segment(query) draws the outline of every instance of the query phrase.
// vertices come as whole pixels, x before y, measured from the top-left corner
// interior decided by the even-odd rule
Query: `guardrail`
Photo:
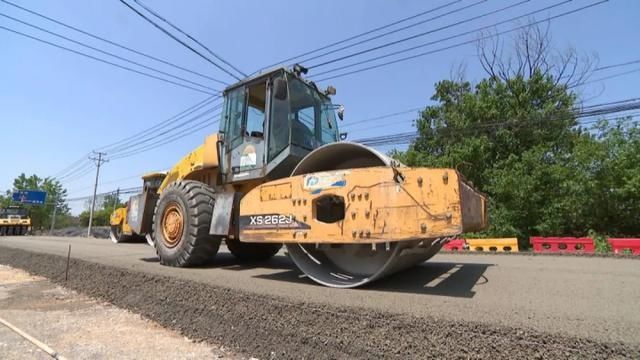
[[[634,255],[640,255],[640,238],[609,238],[608,241],[611,246],[614,253],[617,254],[623,254],[630,253]]]
[[[480,252],[484,251],[499,252],[517,252],[519,251],[517,238],[488,238],[484,239],[467,239],[466,241],[470,250]]]
[[[593,240],[590,238],[585,237],[581,238],[571,237],[531,237],[530,242],[534,248],[534,252],[561,252],[576,253],[593,253],[595,250]]]
[[[540,253],[595,253],[595,247],[593,239],[588,237],[530,237],[529,241],[533,248],[533,252]],[[519,252],[519,250],[517,238],[487,238],[483,239],[454,239],[443,245],[443,250],[455,252],[459,251],[494,252]],[[608,241],[614,253],[622,255],[627,254],[640,256],[640,238],[609,238]]]
[[[443,245],[443,249],[444,249],[448,251],[461,251],[466,250],[466,246],[465,239],[452,239],[447,243]]]

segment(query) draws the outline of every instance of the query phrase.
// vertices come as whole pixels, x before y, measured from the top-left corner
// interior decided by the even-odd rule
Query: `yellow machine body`
[[[110,219],[110,226],[120,226],[122,234],[129,235],[133,234],[130,226],[127,221],[127,206],[118,208],[111,214]]]
[[[26,210],[16,207],[11,206],[5,209],[0,209],[0,236],[7,235],[7,236],[14,235],[24,235],[31,230],[31,219],[26,211]],[[8,212],[12,210],[20,212],[20,213],[11,214]]]
[[[463,233],[482,229],[487,225],[485,197],[471,190],[454,169],[446,169],[373,167],[306,174],[268,182],[253,189],[242,198],[240,205],[240,240],[250,242],[358,244],[449,237]]]
[[[204,143],[185,156],[168,171],[164,180],[156,192],[160,193],[170,184],[177,181],[185,179],[192,180],[196,180],[211,186],[215,185],[216,181],[218,162],[218,156],[216,144],[218,140],[218,134],[214,134],[207,137]]]
[[[146,234],[148,242],[155,246],[161,264],[180,267],[204,264],[216,254],[222,240],[233,255],[242,260],[265,260],[275,255],[284,243],[293,262],[310,278],[322,284],[335,287],[357,287],[417,264],[435,255],[448,240],[461,234],[484,229],[488,224],[486,198],[465,182],[460,173],[453,169],[410,168],[369,147],[357,143],[342,141],[330,96],[336,90],[322,92],[314,83],[302,78],[300,67],[293,70],[282,68],[255,75],[230,86],[224,91],[225,100],[219,133],[208,136],[203,143],[175,164],[156,186],[145,186],[142,194],[130,197],[128,209],[119,209],[112,216],[112,222],[129,226],[133,233]]]

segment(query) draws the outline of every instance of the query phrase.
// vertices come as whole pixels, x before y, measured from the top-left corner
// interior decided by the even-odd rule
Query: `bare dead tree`
[[[575,48],[571,47],[561,50],[554,47],[550,30],[550,22],[541,23],[529,18],[528,24],[515,34],[505,46],[505,38],[498,35],[494,30],[481,34],[477,44],[477,52],[481,65],[486,73],[491,77],[505,81],[517,77],[529,78],[539,71],[544,76],[552,76],[557,85],[563,85],[570,89],[576,88],[586,82],[593,71],[597,67],[598,59],[596,55],[581,55]]]

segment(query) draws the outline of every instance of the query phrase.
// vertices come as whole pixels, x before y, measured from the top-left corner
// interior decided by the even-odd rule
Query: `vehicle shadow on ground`
[[[379,291],[386,291],[465,298],[471,298],[475,295],[474,286],[481,286],[489,282],[488,278],[484,275],[488,267],[493,264],[471,263],[437,262],[426,262],[420,265],[392,275],[362,287],[361,289]],[[255,275],[256,278],[316,285],[313,281],[302,274],[299,270],[291,267],[295,266],[289,260],[288,270],[271,274]]]
[[[472,298],[475,294],[474,287],[486,284],[489,280],[484,274],[492,264],[484,263],[464,263],[428,261],[419,265],[400,272],[374,282],[361,288],[367,290],[396,292],[464,298]],[[214,268],[237,271],[251,270],[259,268],[277,271],[269,274],[254,275],[255,278],[303,284],[314,286],[320,286],[305,276],[295,266],[288,256],[282,255],[277,255],[266,261],[254,262],[241,262],[229,253],[218,253],[210,263],[196,267],[204,270]],[[140,258],[140,260],[147,262],[159,262],[157,257]]]

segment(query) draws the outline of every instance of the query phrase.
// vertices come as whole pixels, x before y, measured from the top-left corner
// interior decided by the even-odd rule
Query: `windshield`
[[[0,217],[7,218],[5,217],[18,215],[21,216],[27,216],[28,214],[28,210],[23,208],[6,208],[4,209],[0,209]]]
[[[314,149],[324,144],[337,141],[338,139],[338,131],[335,117],[334,108],[329,99],[319,93],[309,85],[298,79],[293,77],[289,77],[290,113],[292,132],[292,143],[310,150]]]

